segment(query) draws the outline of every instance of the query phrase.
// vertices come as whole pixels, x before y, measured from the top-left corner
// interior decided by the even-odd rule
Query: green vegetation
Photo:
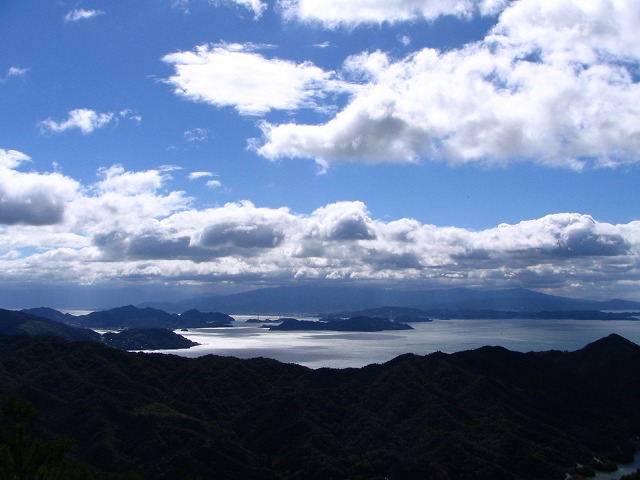
[[[640,433],[640,347],[617,336],[608,337],[577,352],[515,353],[495,346],[456,354],[404,355],[382,365],[340,370],[307,368],[265,359],[244,360],[211,356],[190,359],[168,355],[123,352],[95,343],[71,342],[51,337],[0,336],[0,399],[16,394],[30,401],[40,413],[37,440],[26,440],[25,452],[42,439],[69,438],[73,443],[64,443],[63,455],[50,457],[58,462],[73,459],[89,466],[96,480],[138,472],[142,479],[338,479],[367,480],[427,478],[434,479],[561,479],[578,464],[590,465],[596,451],[599,457]],[[7,445],[16,445],[8,433],[17,421],[8,415],[3,430]],[[15,460],[17,449],[12,446],[5,448]],[[60,468],[60,462],[46,465],[48,469]]]
[[[70,459],[67,455],[71,443],[63,440],[44,441],[31,439],[28,434],[36,420],[38,415],[34,407],[27,401],[11,395],[5,398],[2,405],[3,423],[0,432],[0,480],[91,480],[93,477],[89,468]]]

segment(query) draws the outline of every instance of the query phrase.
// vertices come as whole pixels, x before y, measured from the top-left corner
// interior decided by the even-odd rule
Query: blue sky
[[[633,1],[455,0],[155,0],[146,2],[6,0],[0,4],[0,277],[3,305],[22,306],[33,293],[55,306],[159,299],[304,282],[372,283],[402,288],[472,287],[477,288],[526,287],[549,293],[588,298],[640,298],[640,196],[638,192],[640,149],[640,5]]]

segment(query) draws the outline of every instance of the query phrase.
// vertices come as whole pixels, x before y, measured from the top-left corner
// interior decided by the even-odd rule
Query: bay
[[[633,463],[618,465],[618,470],[614,472],[597,472],[593,480],[618,480],[621,476],[626,475],[633,473],[640,468],[640,454],[636,454]]]
[[[478,348],[486,345],[501,346],[519,352],[554,350],[573,351],[610,334],[616,333],[636,343],[640,343],[640,321],[543,320],[538,319],[492,320],[436,320],[426,323],[412,323],[413,330],[369,333],[353,332],[281,332],[273,331],[245,322],[248,317],[234,316],[237,320],[234,327],[192,329],[176,332],[201,345],[185,350],[159,351],[189,357],[196,357],[209,354],[247,358],[264,357],[314,368],[328,367],[335,368],[360,367],[374,363],[383,363],[405,353],[424,355],[438,351],[449,353]]]

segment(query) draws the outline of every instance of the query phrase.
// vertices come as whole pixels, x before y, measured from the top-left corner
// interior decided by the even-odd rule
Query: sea
[[[438,319],[423,323],[412,323],[413,330],[374,332],[376,333],[304,331],[296,332],[272,331],[254,323],[247,323],[248,316],[232,315],[236,320],[234,327],[214,328],[191,328],[187,331],[175,330],[179,334],[201,345],[182,350],[158,351],[188,357],[197,357],[209,354],[247,358],[264,357],[314,368],[348,368],[386,362],[405,353],[425,355],[438,351],[448,353],[474,349],[487,345],[504,347],[511,350],[520,352],[553,350],[568,351],[578,350],[589,343],[614,333],[640,344],[640,320],[615,321],[532,319],[484,319],[480,320]]]

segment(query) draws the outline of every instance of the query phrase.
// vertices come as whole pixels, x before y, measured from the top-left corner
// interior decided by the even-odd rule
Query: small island
[[[182,349],[189,348],[198,345],[198,344],[170,330],[163,328],[150,328],[148,329],[129,329],[116,333],[106,333],[102,335],[103,342],[109,346],[123,350],[159,350]]]
[[[361,332],[374,332],[390,330],[411,330],[414,328],[409,325],[392,321],[388,319],[359,316],[341,320],[333,320],[305,321],[292,318],[285,318],[280,325],[269,327],[269,330],[280,331],[338,331]]]

